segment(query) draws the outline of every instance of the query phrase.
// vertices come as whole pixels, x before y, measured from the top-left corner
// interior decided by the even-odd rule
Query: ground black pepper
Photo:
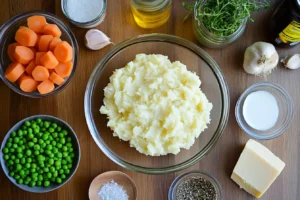
[[[202,177],[192,177],[182,182],[178,187],[176,191],[176,200],[216,200],[217,198],[216,190],[213,184],[208,180]]]

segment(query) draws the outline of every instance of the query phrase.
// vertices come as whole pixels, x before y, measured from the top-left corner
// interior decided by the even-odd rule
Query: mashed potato
[[[134,61],[129,62],[124,68],[117,69],[110,78],[110,83],[104,88],[104,105],[100,108],[100,112],[107,115],[109,120],[107,125],[114,131],[113,135],[125,141],[129,141],[131,147],[136,148],[139,152],[147,155],[156,156],[165,155],[169,153],[178,154],[181,148],[188,149],[194,144],[195,140],[206,127],[210,120],[210,113],[212,105],[200,89],[201,82],[198,76],[194,73],[187,70],[185,65],[178,61],[171,63],[167,56],[138,54]]]

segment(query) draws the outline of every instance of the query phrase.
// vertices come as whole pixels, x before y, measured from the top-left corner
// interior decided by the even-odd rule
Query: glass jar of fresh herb
[[[246,26],[248,20],[253,21],[250,16],[253,11],[257,11],[263,8],[269,7],[269,2],[267,1],[236,0],[200,0],[196,2],[191,4],[183,3],[183,6],[188,9],[190,13],[194,13],[193,22],[193,30],[195,35],[197,39],[201,44],[210,48],[220,48],[225,47],[234,42],[244,33]]]

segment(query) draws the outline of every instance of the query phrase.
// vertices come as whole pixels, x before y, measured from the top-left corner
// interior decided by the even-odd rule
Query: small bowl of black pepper
[[[183,174],[177,177],[173,182],[170,187],[168,197],[169,200],[222,200],[223,198],[221,186],[217,180],[215,178],[208,174],[203,172],[197,171],[192,171]]]

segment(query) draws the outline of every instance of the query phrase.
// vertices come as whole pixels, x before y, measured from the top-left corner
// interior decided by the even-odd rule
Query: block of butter
[[[285,166],[285,163],[272,153],[271,151],[261,144],[251,139],[247,143],[232,173],[231,178],[242,188],[257,198],[260,198],[266,191],[275,180],[281,172]]]

